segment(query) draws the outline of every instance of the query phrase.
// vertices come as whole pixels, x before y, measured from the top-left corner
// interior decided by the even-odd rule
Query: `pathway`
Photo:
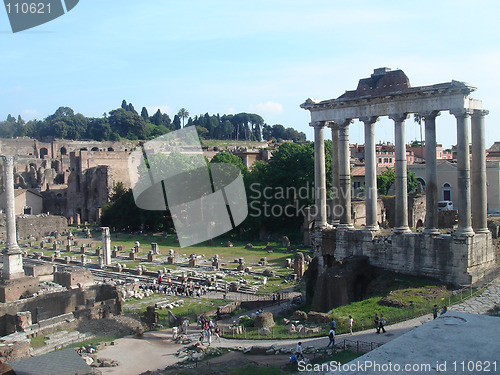
[[[146,333],[143,338],[131,336],[116,340],[114,346],[108,346],[99,352],[99,357],[113,359],[120,362],[121,366],[113,368],[101,368],[103,374],[134,375],[150,370],[162,369],[179,361],[175,353],[184,346],[172,343],[170,330],[163,331],[151,332]],[[345,339],[383,344],[394,339],[432,319],[432,315],[428,314],[417,318],[387,326],[387,333],[378,335],[374,329],[356,332],[352,335],[346,334],[336,336],[336,342],[338,343]],[[482,314],[500,302],[500,276],[479,296],[473,298],[451,307],[451,310]],[[223,338],[220,343],[214,341],[212,346],[230,348],[238,346],[249,347],[253,345],[269,346],[277,343],[279,347],[294,348],[299,339],[244,340],[228,339]],[[326,346],[329,341],[327,337],[300,339],[305,347],[311,346],[315,347]],[[199,329],[192,323],[189,334],[190,338],[197,340],[199,336]],[[290,303],[282,303],[281,307],[276,305],[268,307],[265,311],[277,312],[278,309],[287,308]],[[248,311],[244,314],[250,314],[254,311]]]

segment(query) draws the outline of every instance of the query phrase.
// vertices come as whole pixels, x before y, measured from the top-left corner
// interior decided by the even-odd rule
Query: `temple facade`
[[[435,277],[452,284],[467,284],[477,281],[494,268],[495,260],[491,236],[487,227],[487,214],[485,136],[484,120],[489,111],[482,108],[482,102],[469,96],[476,88],[462,82],[454,81],[427,86],[411,87],[409,80],[403,71],[379,68],[368,78],[361,79],[356,90],[347,91],[336,99],[319,101],[308,99],[300,106],[310,112],[315,141],[315,204],[316,208],[314,244],[320,266],[323,270],[335,261],[339,261],[353,255],[367,256],[371,264],[403,273]],[[443,235],[438,227],[438,190],[436,166],[436,119],[445,111],[456,118],[457,133],[457,162],[458,176],[456,198],[458,209],[458,228],[450,235]],[[394,121],[395,146],[395,222],[390,240],[380,243],[377,239],[379,224],[377,220],[376,152],[375,135],[376,123],[384,115]],[[425,230],[421,233],[412,233],[408,225],[407,158],[405,135],[405,121],[411,113],[423,117],[425,124],[426,184],[426,203]],[[354,229],[351,212],[351,181],[349,143],[349,127],[355,118],[364,123],[365,147],[365,188],[366,224],[364,229]],[[332,137],[332,183],[333,197],[330,208],[332,214],[327,216],[327,211],[324,136],[325,128],[330,128]],[[472,164],[469,157],[469,127],[471,131]]]

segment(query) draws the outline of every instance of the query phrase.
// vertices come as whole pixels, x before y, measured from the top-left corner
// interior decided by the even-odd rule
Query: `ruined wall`
[[[357,230],[334,230],[336,241],[334,255],[336,261],[353,256],[367,256],[371,265],[411,275],[419,275],[436,278],[446,283],[462,285],[477,281],[494,268],[495,264],[495,256],[492,244],[491,234],[477,234],[473,237],[457,238],[450,235],[431,236],[422,233],[394,234],[388,237],[376,237],[373,232]]]
[[[121,299],[117,291],[116,287],[109,285],[94,285],[84,289],[76,289],[39,296],[8,303],[0,304],[0,335],[9,334],[6,331],[6,315],[14,315],[22,311],[31,311],[33,324],[34,323],[60,315],[73,312],[87,309],[90,307],[97,307],[93,314],[98,313],[102,303],[110,309],[109,313],[116,315],[121,313]],[[92,314],[93,310],[87,311],[83,314]]]
[[[46,236],[56,231],[59,233],[63,233],[67,231],[68,227],[67,219],[62,216],[40,214],[42,215],[28,215],[18,216],[16,219],[17,234],[19,239],[26,239],[30,237]]]

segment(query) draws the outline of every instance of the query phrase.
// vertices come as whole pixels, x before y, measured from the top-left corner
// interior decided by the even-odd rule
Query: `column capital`
[[[400,113],[396,114],[391,114],[387,117],[390,117],[388,118],[396,122],[402,122],[409,118],[409,114],[407,113]]]
[[[455,116],[457,118],[466,118],[470,116],[473,112],[474,111],[468,108],[462,108],[460,109],[450,109],[450,114]]]
[[[471,117],[483,117],[489,114],[489,110],[481,109],[476,109],[472,111]]]
[[[326,121],[317,121],[313,122],[310,122],[309,125],[310,126],[314,128],[324,128],[326,124]]]
[[[372,124],[378,121],[379,120],[379,116],[366,116],[364,117],[360,117],[359,119],[360,121],[365,123],[366,124]]]
[[[440,111],[434,110],[433,111],[429,111],[419,112],[418,115],[425,118],[429,119],[434,118],[441,115]]]
[[[332,127],[330,128],[344,126],[348,126],[354,122],[354,120],[349,118],[345,119],[336,119],[327,122],[327,126]]]

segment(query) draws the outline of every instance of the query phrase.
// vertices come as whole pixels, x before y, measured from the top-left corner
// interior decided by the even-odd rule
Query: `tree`
[[[128,105],[125,99],[123,100],[122,101],[121,108],[125,110],[129,109],[128,108]]]
[[[188,118],[189,117],[189,113],[185,108],[181,108],[178,113],[179,118],[182,119],[182,124],[184,128],[184,120]]]
[[[243,163],[242,159],[235,155],[231,153],[227,152],[219,152],[214,156],[210,162],[210,164],[217,163],[225,163],[232,164],[236,166],[240,169],[243,176],[245,176],[248,174],[248,170]]]
[[[395,172],[392,168],[384,171],[379,175],[377,177],[377,190],[379,195],[387,195],[395,181]],[[411,171],[407,170],[407,193],[414,192],[418,185],[418,181],[416,175]]]
[[[179,115],[176,114],[174,117],[172,124],[175,131],[176,130],[181,129],[181,121]]]
[[[147,110],[146,107],[142,107],[141,113],[141,117],[142,117],[147,121],[149,121],[149,115]],[[158,125],[157,123],[156,125]]]

